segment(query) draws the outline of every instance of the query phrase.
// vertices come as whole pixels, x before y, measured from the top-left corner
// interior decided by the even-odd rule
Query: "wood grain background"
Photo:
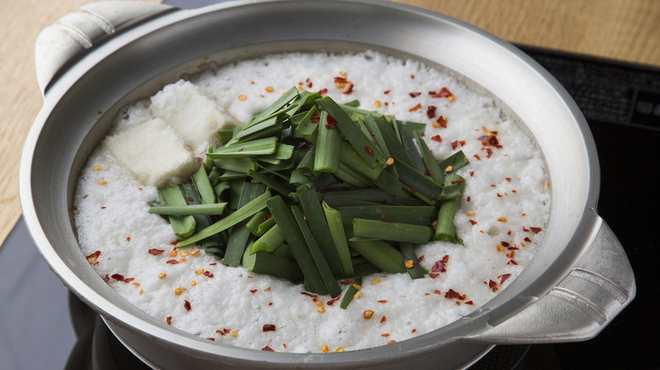
[[[652,65],[660,67],[660,1],[655,0],[401,0],[395,1],[420,7],[446,14],[481,28],[511,42],[561,50]],[[2,79],[0,86],[0,246],[21,215],[18,193],[18,169],[21,150],[28,130],[43,103],[36,82],[33,57],[34,43],[39,32],[66,14],[91,1],[87,0],[19,0],[13,1],[3,0],[0,18],[0,73]]]

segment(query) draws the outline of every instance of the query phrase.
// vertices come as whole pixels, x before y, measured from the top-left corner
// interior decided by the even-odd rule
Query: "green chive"
[[[433,235],[432,229],[427,226],[377,220],[373,220],[354,218],[352,222],[354,235],[363,237],[402,242],[408,242],[418,244],[424,244],[428,242]]]
[[[183,247],[191,245],[212,235],[216,234],[233,226],[244,220],[253,216],[257,212],[265,208],[266,204],[265,201],[271,197],[270,191],[267,191],[233,213],[210,226],[178,243],[177,242],[177,247]]]
[[[186,206],[187,204],[181,189],[178,185],[173,185],[166,187],[157,189],[161,204],[165,206]],[[194,233],[196,224],[195,219],[191,216],[170,216],[169,218],[175,234],[177,237],[184,238],[188,237]]]
[[[317,146],[317,152],[314,158],[314,171],[319,172],[329,172],[334,173],[337,171],[339,164],[339,155],[341,139],[341,132],[337,128],[329,126],[327,121],[328,113],[324,111],[321,114],[321,118],[318,130]]]
[[[355,286],[361,286],[362,282],[362,277],[357,277],[349,287],[346,291],[346,292],[340,304],[340,308],[345,309],[347,308],[350,303],[353,299],[358,290]]]

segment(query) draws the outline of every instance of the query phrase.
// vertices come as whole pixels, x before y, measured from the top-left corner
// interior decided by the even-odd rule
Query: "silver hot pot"
[[[599,165],[595,145],[583,115],[566,91],[548,72],[512,45],[470,25],[436,13],[398,4],[374,0],[340,1],[237,1],[189,11],[151,3],[104,2],[87,5],[57,21],[39,35],[35,52],[37,79],[45,101],[27,137],[20,165],[20,195],[25,222],[42,256],[67,287],[102,316],[109,328],[135,354],[155,369],[201,368],[278,369],[388,369],[413,368],[451,369],[468,367],[497,344],[543,343],[587,340],[598,334],[635,296],[634,275],[623,248],[596,210],[599,193]],[[551,180],[552,206],[544,240],[524,272],[497,296],[465,318],[417,338],[370,349],[340,353],[289,354],[265,352],[216,344],[171,327],[142,312],[114,292],[90,267],[77,243],[72,214],[75,184],[86,158],[107,132],[120,109],[130,101],[153,94],[166,84],[207,67],[210,62],[221,64],[273,52],[304,51],[358,52],[369,48],[395,56],[412,57],[456,74],[464,82],[489,91],[506,113],[519,119],[522,127],[541,147]]]

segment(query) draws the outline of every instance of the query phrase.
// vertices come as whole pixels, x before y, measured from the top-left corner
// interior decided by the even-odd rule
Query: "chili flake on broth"
[[[305,56],[294,54],[291,62],[280,56],[245,62],[225,66],[192,78],[197,90],[215,101],[237,120],[244,122],[291,86],[331,96],[341,103],[357,99],[362,109],[373,109],[399,120],[428,123],[423,138],[436,158],[441,159],[463,149],[471,164],[455,171],[467,180],[463,201],[455,222],[466,246],[441,242],[416,248],[418,262],[430,273],[414,282],[420,290],[403,294],[393,287],[411,286],[408,274],[378,274],[364,279],[365,285],[356,292],[347,310],[341,309],[335,299],[301,291],[303,287],[265,276],[248,276],[244,270],[223,266],[221,261],[199,249],[171,249],[179,241],[156,215],[142,220],[135,217],[154,196],[155,188],[126,179],[126,175],[100,148],[89,160],[78,185],[75,217],[83,254],[102,279],[128,300],[166,323],[212,341],[268,351],[307,352],[335,352],[396,343],[447,324],[483,304],[511,283],[534,253],[543,235],[549,202],[548,181],[539,169],[544,164],[538,151],[529,162],[514,165],[518,153],[528,153],[533,144],[511,121],[501,115],[491,98],[478,96],[448,76],[426,69],[415,61],[400,61],[371,51],[362,54],[337,56],[327,55],[313,57],[314,63],[304,62]],[[155,114],[147,103],[129,107],[118,125],[131,125]],[[113,225],[119,236],[90,227],[99,217],[104,225]],[[339,327],[339,323],[350,323],[345,330],[328,330],[335,336],[326,336],[308,327],[327,328]],[[523,200],[534,196],[537,207],[523,210]],[[494,175],[491,170],[499,166],[517,169]],[[521,172],[539,174],[538,179],[520,179]],[[342,298],[353,281],[341,280]],[[98,196],[114,189],[125,189],[115,195]],[[260,323],[250,322],[256,306]],[[485,285],[469,286],[467,281],[483,281]],[[337,123],[330,115],[327,128],[333,128]],[[154,234],[145,239],[142,229],[149,229]],[[285,68],[295,62],[299,69]],[[120,209],[128,210],[128,215],[118,214]],[[491,235],[492,226],[497,227],[497,234]],[[144,263],[139,267],[128,260]],[[454,173],[450,166],[443,170]]]

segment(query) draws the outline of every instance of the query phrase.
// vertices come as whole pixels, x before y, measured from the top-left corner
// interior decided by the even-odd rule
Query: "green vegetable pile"
[[[223,257],[226,265],[236,267],[240,265],[255,273],[267,274],[303,283],[307,291],[337,297],[342,292],[337,280],[358,277],[377,272],[408,273],[413,279],[423,277],[426,272],[419,264],[412,245],[437,240],[461,242],[453,221],[461,200],[465,184],[464,179],[453,172],[469,163],[461,151],[440,162],[436,161],[421,137],[426,125],[422,123],[403,122],[381,114],[360,109],[357,101],[341,104],[315,93],[292,88],[264,111],[253,117],[247,125],[217,133],[222,146],[209,149],[206,160],[189,182],[158,189],[160,202],[151,202],[150,212],[167,218],[180,240],[176,248],[199,245],[206,251]]]

